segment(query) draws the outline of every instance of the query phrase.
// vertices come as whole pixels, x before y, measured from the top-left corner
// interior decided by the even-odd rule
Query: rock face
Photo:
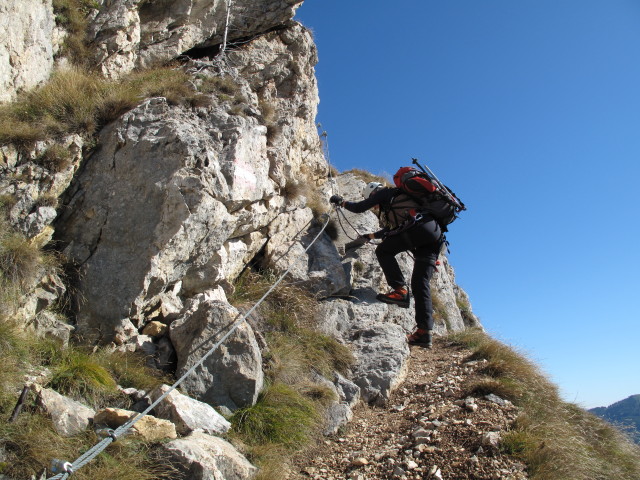
[[[173,59],[196,47],[203,48],[222,44],[226,33],[228,42],[254,36],[284,24],[291,19],[302,0],[266,0],[258,2],[249,0],[206,0],[202,1],[188,0],[165,0],[151,3],[140,0],[129,0],[117,2],[103,2],[90,27],[90,38],[99,47],[95,59],[105,76],[118,76],[140,67],[146,67]]]
[[[146,311],[157,308],[162,295],[180,285],[179,296],[191,296],[228,284],[265,245],[271,251],[278,251],[311,217],[311,212],[286,198],[284,188],[302,178],[316,179],[326,169],[318,143],[314,120],[317,94],[313,71],[316,55],[308,33],[298,25],[293,25],[289,31],[269,34],[270,41],[258,42],[232,57],[240,67],[239,87],[247,103],[242,114],[228,114],[229,105],[217,103],[195,111],[169,105],[164,98],[149,99],[101,132],[101,148],[86,161],[69,192],[64,214],[57,222],[58,239],[66,246],[64,252],[78,264],[81,272],[80,288],[86,300],[78,312],[79,333],[89,339],[111,340],[116,329],[124,327],[123,320],[129,318],[137,328],[143,326]],[[270,134],[260,110],[267,106],[278,115],[277,134]],[[343,274],[339,282],[325,281],[325,294],[329,295],[346,288]],[[256,59],[273,75],[268,78],[254,70]],[[293,61],[306,74],[294,76],[290,65]]]
[[[52,5],[50,0],[4,0],[0,4],[0,79],[0,103],[12,100],[17,92],[29,89],[48,79],[54,66],[54,55],[59,47],[56,39],[59,34],[56,29]]]

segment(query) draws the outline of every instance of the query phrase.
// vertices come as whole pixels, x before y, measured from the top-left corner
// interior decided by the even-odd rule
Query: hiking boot
[[[408,308],[410,305],[410,296],[406,288],[397,288],[386,294],[378,294],[376,298],[380,301],[389,304],[394,304],[399,306],[402,308]]]
[[[420,346],[424,348],[431,349],[432,347],[432,331],[418,328],[415,332],[407,336],[407,340],[409,345]]]

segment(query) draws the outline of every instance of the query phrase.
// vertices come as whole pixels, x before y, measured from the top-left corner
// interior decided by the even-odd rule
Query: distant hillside
[[[608,421],[617,425],[621,425],[631,436],[636,443],[640,444],[640,394],[634,395],[615,403],[607,407],[599,407],[591,409],[590,412]]]

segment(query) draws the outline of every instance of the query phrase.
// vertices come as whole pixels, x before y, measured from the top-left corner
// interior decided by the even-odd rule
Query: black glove
[[[329,200],[330,202],[331,203],[337,205],[342,205],[343,201],[344,201],[342,196],[336,195],[332,195]]]
[[[372,234],[366,233],[368,234],[363,234],[359,236],[359,239],[367,242],[371,240],[370,235]]]

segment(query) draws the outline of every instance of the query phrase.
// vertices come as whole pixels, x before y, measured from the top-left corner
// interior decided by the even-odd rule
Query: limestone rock
[[[336,373],[335,384],[336,390],[339,396],[340,400],[346,403],[351,407],[355,406],[360,399],[360,388],[356,384],[349,380],[344,377],[338,373]]]
[[[177,432],[181,435],[186,435],[197,429],[199,429],[209,434],[222,434],[227,432],[230,428],[231,424],[210,406],[182,394],[174,389],[170,394],[153,409],[158,417],[170,420],[176,425]],[[153,403],[167,391],[171,388],[165,384],[153,390],[149,395]]]
[[[3,0],[0,4],[0,30],[2,34],[0,38],[0,103],[12,100],[17,92],[29,89],[47,80],[54,66],[54,55],[58,49],[54,33],[56,29],[53,10],[51,2],[36,0]]]
[[[215,437],[197,431],[184,438],[171,441],[162,447],[169,456],[169,460],[177,464],[178,468],[191,479],[196,480],[224,479],[229,480],[247,480],[253,477],[257,469],[228,442],[220,438]]]
[[[209,165],[206,178],[195,174],[199,165],[212,155],[206,152],[211,139],[203,137],[199,119],[185,112],[169,108],[165,99],[152,99],[125,115],[121,121],[111,125],[102,134],[104,146],[89,162],[73,191],[73,196],[59,230],[62,241],[68,244],[65,252],[82,266],[82,279],[79,287],[86,300],[78,315],[78,327],[86,337],[110,339],[123,318],[130,317],[138,322],[144,308],[185,274],[195,253],[200,251],[202,260],[222,246],[235,226],[222,202],[211,196],[214,188],[223,196],[228,194],[229,186],[224,182],[217,161]],[[208,177],[210,183],[203,184]]]
[[[227,2],[222,0],[208,0],[197,2],[193,0],[176,0],[159,5],[138,0],[125,0],[116,2],[106,2],[92,21],[90,35],[99,47],[95,60],[106,76],[117,77],[136,68],[166,62],[195,47],[207,47],[222,43],[227,16]],[[230,27],[228,31],[228,40],[251,37],[283,24],[293,17],[295,10],[302,0],[273,0],[258,2],[247,0],[235,0],[230,11]]]
[[[279,233],[272,236],[266,250],[267,258],[267,265],[279,271],[291,269],[289,275],[296,283],[313,293],[318,298],[346,295],[351,291],[350,281],[341,263],[335,246],[327,236],[323,234],[305,253],[305,250],[319,233],[319,228],[313,228],[303,235],[301,243],[292,246],[275,239],[293,238],[288,229],[284,229],[275,221],[269,228]]]
[[[21,306],[16,313],[17,317],[23,319],[26,323],[48,308],[52,306],[60,296],[64,294],[66,290],[63,280],[56,273],[48,273],[43,270],[34,283],[33,287],[26,295]],[[38,321],[33,325],[37,328]]]
[[[34,384],[33,388],[37,395],[37,405],[50,416],[55,430],[60,435],[66,437],[72,436],[80,433],[86,430],[95,414],[94,410],[76,401],[66,397],[51,389],[42,388]]]
[[[153,321],[144,326],[142,334],[147,336],[154,337],[159,337],[163,335],[168,332],[168,326],[158,321]]]
[[[59,316],[50,311],[45,310],[38,314],[30,325],[35,331],[37,335],[47,338],[55,340],[64,348],[68,346],[70,338],[74,328],[61,319]]]
[[[392,391],[403,379],[406,373],[409,350],[404,332],[398,325],[378,324],[369,328],[355,331],[352,337],[352,345],[356,359],[356,363],[352,368],[354,382],[360,387],[363,400],[369,403],[384,404]]]
[[[252,329],[247,323],[243,322],[227,340],[200,366],[181,384],[185,391],[199,400],[214,406],[225,406],[233,411],[240,407],[252,405],[263,387],[264,379],[261,353]],[[201,359],[239,316],[239,312],[228,304],[215,300],[208,300],[205,295],[199,295],[189,303],[183,317],[172,323],[170,330],[170,338],[176,350],[178,361],[177,375],[181,376]]]
[[[132,432],[142,437],[145,441],[152,442],[157,442],[166,439],[173,439],[177,438],[175,425],[168,420],[160,419],[150,415],[146,415],[139,420],[132,428]],[[106,408],[95,413],[94,422],[95,425],[105,425],[113,429],[118,428],[137,415],[137,412],[114,408]]]
[[[501,438],[500,432],[494,431],[483,434],[481,441],[482,446],[487,447],[491,449],[498,449],[500,444]]]
[[[326,409],[325,416],[325,422],[323,430],[323,435],[333,435],[337,433],[339,429],[348,423],[353,418],[353,413],[350,406],[345,402],[337,402],[332,404]]]

